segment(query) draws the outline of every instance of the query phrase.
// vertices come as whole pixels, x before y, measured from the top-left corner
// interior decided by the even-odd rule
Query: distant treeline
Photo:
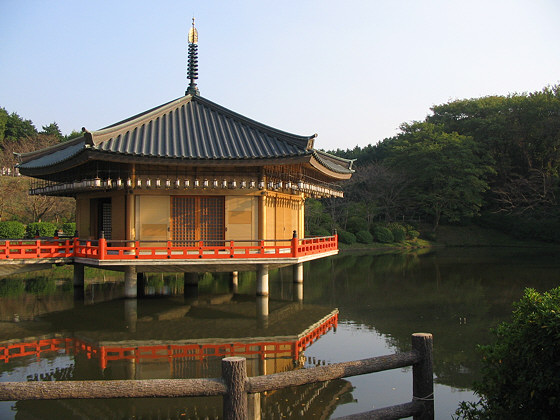
[[[339,228],[345,230],[358,225],[363,229],[365,220],[371,231],[376,224],[405,220],[410,223],[418,220],[429,222],[434,233],[440,223],[468,224],[473,222],[502,230],[523,238],[560,242],[560,184],[559,180],[560,148],[560,84],[533,93],[513,94],[451,101],[431,108],[431,112],[424,120],[401,124],[399,134],[373,145],[346,150],[335,150],[330,153],[349,159],[355,159],[356,172],[349,183],[344,184],[346,200],[326,200],[316,203],[308,216],[310,230]]]

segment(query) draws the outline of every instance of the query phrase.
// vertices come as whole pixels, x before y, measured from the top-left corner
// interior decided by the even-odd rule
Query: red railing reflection
[[[262,359],[273,357],[290,357],[294,360],[298,359],[302,351],[323,335],[338,326],[338,311],[336,310],[294,338],[294,340],[245,342],[206,344],[195,344],[135,346],[105,346],[94,345],[78,338],[51,338],[19,343],[0,344],[0,362],[7,363],[16,358],[35,356],[39,360],[42,354],[63,350],[67,354],[78,354],[83,353],[88,359],[97,358],[102,369],[106,369],[108,362],[120,360],[166,359],[189,358],[203,361],[209,357],[256,356]]]

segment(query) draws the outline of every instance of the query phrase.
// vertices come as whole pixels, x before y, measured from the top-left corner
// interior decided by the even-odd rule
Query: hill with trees
[[[371,232],[380,225],[403,221],[407,224],[429,223],[434,234],[440,224],[477,224],[498,229],[521,238],[560,242],[560,184],[559,180],[560,148],[560,86],[556,85],[533,93],[457,100],[432,107],[431,112],[423,121],[402,124],[398,135],[367,147],[330,151],[339,156],[356,160],[356,173],[348,184],[344,186],[347,198],[343,201],[323,200],[319,203],[312,203],[309,217],[311,232],[334,228],[356,234],[356,225]],[[327,216],[317,217],[323,208]]]

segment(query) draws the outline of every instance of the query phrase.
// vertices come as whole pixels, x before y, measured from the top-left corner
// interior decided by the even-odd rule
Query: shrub
[[[394,242],[403,242],[406,238],[406,231],[405,227],[398,223],[391,223],[388,227],[388,228],[391,232],[393,235]]]
[[[483,355],[482,380],[474,384],[473,389],[482,398],[476,403],[462,403],[456,414],[466,418],[492,419],[497,418],[519,419],[523,418],[548,419],[557,418],[560,407],[560,364],[557,359],[560,352],[560,286],[548,292],[541,294],[532,289],[526,289],[523,298],[515,304],[511,322],[504,322],[493,332],[498,339],[494,344],[478,347]]]
[[[65,235],[69,236],[73,236],[76,230],[76,223],[72,222],[62,223],[62,230],[64,234]]]
[[[363,230],[356,233],[356,238],[357,242],[365,244],[371,244],[373,241],[373,237],[371,233],[367,230]]]
[[[25,227],[22,223],[15,221],[4,221],[0,223],[0,238],[9,239],[20,239],[24,237],[25,233]]]
[[[332,234],[329,230],[323,227],[316,227],[310,230],[312,231],[310,232],[312,236],[331,236]]]
[[[40,236],[41,237],[53,237],[57,229],[55,224],[48,222],[35,222],[27,225],[27,236],[30,237]]]
[[[383,243],[390,243],[394,242],[394,240],[393,233],[387,227],[381,226],[376,226],[374,229],[374,236],[377,241]]]
[[[348,220],[346,224],[346,227],[349,232],[351,232],[355,234],[360,231],[364,230],[368,230],[368,224],[367,220],[361,217],[357,216],[353,216],[348,219]]]
[[[339,231],[338,233],[338,237],[339,241],[345,244],[350,245],[356,242],[356,237],[353,233],[346,231]]]
[[[412,230],[407,230],[407,237],[412,240],[418,238],[420,235],[419,231],[418,231],[414,229],[410,229]]]
[[[403,227],[405,227],[406,233],[408,239],[415,239],[419,237],[420,236],[420,232],[413,226],[409,224],[407,224]]]

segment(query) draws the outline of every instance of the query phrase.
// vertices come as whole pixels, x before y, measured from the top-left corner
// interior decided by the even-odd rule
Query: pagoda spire
[[[192,26],[188,34],[188,55],[187,74],[187,78],[191,81],[184,95],[192,94],[190,95],[199,95],[200,93],[195,80],[198,79],[198,33],[195,27],[195,19],[193,16],[192,21]]]

